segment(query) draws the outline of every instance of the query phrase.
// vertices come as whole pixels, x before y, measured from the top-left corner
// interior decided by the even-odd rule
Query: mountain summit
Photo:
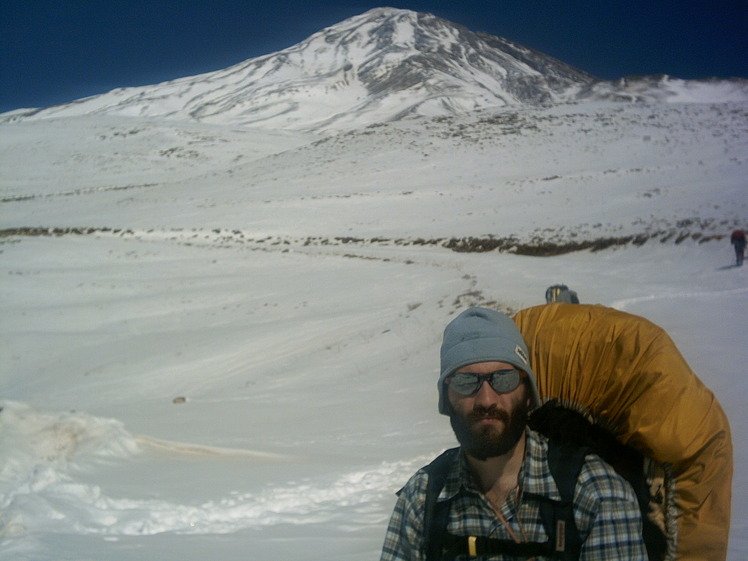
[[[716,85],[683,81],[663,76],[603,81],[558,60],[503,38],[476,32],[430,14],[390,8],[377,8],[328,28],[285,50],[248,60],[222,70],[150,86],[126,88],[39,110],[20,110],[3,115],[5,120],[100,114],[197,121],[234,126],[303,131],[345,130],[419,115],[430,116],[454,115],[490,107],[535,105],[581,99],[706,101],[717,92],[723,99],[748,99],[748,80]]]
[[[208,122],[279,129],[315,130],[343,129],[415,115],[449,115],[491,106],[544,103],[561,100],[595,81],[594,77],[559,61],[505,39],[472,31],[433,15],[391,8],[377,8],[320,31],[299,44],[278,52],[248,60],[226,69],[151,86],[126,88],[33,112],[38,117],[63,116],[96,113],[198,120]]]

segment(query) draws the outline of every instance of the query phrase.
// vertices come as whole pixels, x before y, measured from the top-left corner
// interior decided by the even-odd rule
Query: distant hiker
[[[579,304],[580,302],[576,292],[572,290],[570,290],[568,286],[564,284],[557,284],[549,287],[546,291],[545,297],[546,299],[546,303],[561,302],[566,303]]]
[[[743,262],[746,245],[746,236],[743,230],[734,230],[731,236],[731,243],[734,247],[736,258],[736,266],[742,266]]]
[[[507,316],[486,308],[469,308],[446,326],[441,349],[441,372],[438,383],[440,413],[448,416],[461,447],[449,450],[413,475],[399,494],[385,537],[381,561],[431,561],[463,556],[497,559],[571,559],[636,561],[648,559],[642,535],[642,514],[632,487],[598,456],[579,454],[577,460],[559,461],[563,454],[550,440],[526,426],[529,412],[540,405],[536,376],[528,360],[528,349],[516,324]],[[575,471],[569,478],[557,478],[557,471]]]

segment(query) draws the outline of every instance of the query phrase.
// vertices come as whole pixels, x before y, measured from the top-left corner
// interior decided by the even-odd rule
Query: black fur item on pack
[[[587,447],[610,465],[631,484],[638,500],[643,520],[643,537],[648,550],[650,560],[664,559],[667,551],[667,540],[659,527],[651,521],[647,514],[650,510],[650,493],[644,470],[644,457],[640,452],[619,442],[614,434],[579,411],[562,403],[558,400],[551,400],[531,413],[528,423],[529,427],[549,438],[573,447]]]

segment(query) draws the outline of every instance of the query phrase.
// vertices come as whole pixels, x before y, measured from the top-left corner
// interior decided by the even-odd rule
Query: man
[[[529,546],[512,549],[513,544],[547,544],[549,536],[540,511],[546,498],[558,501],[561,497],[547,460],[549,445],[547,439],[526,426],[529,411],[540,404],[534,373],[529,363],[527,348],[517,327],[511,319],[495,311],[483,308],[471,308],[459,315],[445,329],[441,352],[441,374],[439,380],[439,412],[449,416],[460,450],[447,459],[446,475],[435,504],[448,506],[440,522],[435,522],[426,498],[429,475],[425,468],[418,471],[400,492],[386,535],[381,561],[420,561],[443,555],[430,553],[434,536],[457,536],[468,544],[462,554],[478,556],[483,559],[518,559],[532,557],[539,561],[550,557],[534,554]],[[597,456],[590,455],[585,458],[573,489],[573,517],[581,544],[579,560],[646,561],[647,556],[641,533],[641,514],[631,487]],[[495,549],[477,550],[485,538],[492,538]]]
[[[746,246],[746,236],[744,230],[735,230],[731,235],[731,243],[734,247],[736,258],[736,266],[742,266],[744,258],[744,254]]]

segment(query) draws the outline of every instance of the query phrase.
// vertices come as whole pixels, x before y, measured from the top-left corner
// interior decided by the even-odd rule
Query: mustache
[[[510,416],[508,412],[499,409],[495,406],[488,407],[476,406],[467,416],[467,421],[472,423],[488,419],[499,420],[507,424],[510,422]]]

